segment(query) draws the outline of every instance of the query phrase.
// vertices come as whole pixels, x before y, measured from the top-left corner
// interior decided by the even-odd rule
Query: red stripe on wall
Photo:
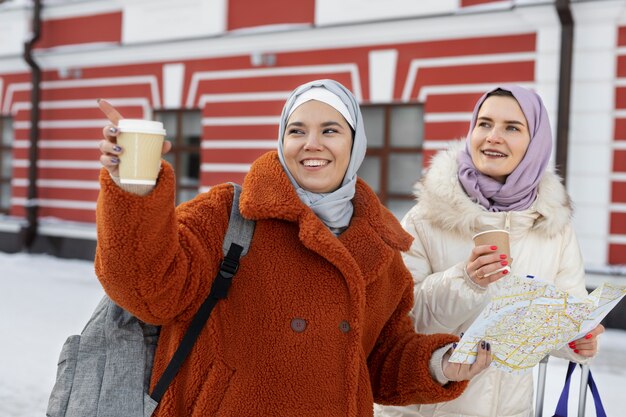
[[[203,149],[201,159],[203,163],[251,163],[263,154],[270,150],[268,149]]]
[[[618,46],[626,46],[626,27],[619,27],[618,30]]]
[[[424,126],[424,136],[426,140],[448,140],[460,138],[464,138],[466,136],[469,126],[469,122],[427,122]]]
[[[53,160],[90,161],[98,161],[101,154],[98,148],[97,148],[99,141],[94,140],[94,145],[93,149],[60,148],[39,148],[39,160]],[[13,148],[13,159],[29,159],[29,148]]]
[[[228,139],[278,139],[278,125],[261,125],[259,126],[203,126],[203,140],[210,140],[215,139],[219,140]]]
[[[245,173],[233,172],[202,172],[201,175],[201,184],[204,186],[212,186],[224,183],[229,181],[237,183],[242,184],[244,179]]]
[[[74,180],[93,181],[98,181],[100,168],[90,169],[79,169],[57,168],[38,168],[38,179]],[[19,167],[14,169],[14,178],[27,178],[28,175],[27,168]]]
[[[338,73],[313,74],[297,75],[286,75],[266,76],[262,77],[252,76],[249,78],[237,78],[213,80],[201,80],[196,97],[196,102],[202,94],[239,93],[261,92],[274,91],[290,91],[302,84],[320,78],[331,78],[341,83],[349,89],[353,88],[350,74],[346,72]]]
[[[113,13],[57,19],[46,20],[42,22],[41,39],[37,44],[37,48],[47,48],[65,45],[71,45],[91,43],[108,42],[121,43],[122,12],[113,12]]]
[[[268,101],[246,102],[207,103],[203,109],[203,113],[205,116],[216,117],[228,117],[251,116],[280,116],[284,104],[284,100],[279,101]]]
[[[616,172],[626,172],[626,150],[615,150],[614,152],[613,163],[613,171]]]
[[[617,77],[626,77],[626,56],[622,55],[617,57]]]
[[[626,264],[626,244],[610,244],[609,247],[608,262],[612,265],[621,265]]]
[[[84,202],[96,202],[99,190],[85,189],[53,188],[38,187],[38,198],[43,199],[53,199],[68,200]],[[27,187],[13,187],[13,196],[25,198],[27,195]]]
[[[626,140],[626,119],[615,119],[614,140]]]
[[[315,0],[299,0],[296,4],[291,0],[264,0],[262,4],[258,4],[252,3],[248,0],[228,0],[228,30],[267,25],[278,24],[309,23],[314,23],[315,13]]]
[[[425,104],[425,113],[448,112],[472,112],[476,102],[482,95],[482,93],[468,93],[466,94],[437,94],[429,95]]]
[[[424,150],[422,154],[423,156],[423,167],[426,168],[430,166],[432,157],[436,155],[438,151],[436,150]]]
[[[615,212],[610,214],[610,233],[613,234],[626,235],[626,213],[619,213]]]
[[[69,221],[83,222],[90,223],[95,223],[95,211],[90,209],[77,209],[63,208],[43,207],[39,207],[39,218],[48,217],[52,217]],[[21,217],[25,217],[25,209],[21,206],[12,206],[11,211],[11,215]]]
[[[77,120],[88,119],[86,120],[102,119],[103,123],[103,128],[106,121],[106,117],[97,106],[97,101],[93,99],[93,103],[90,107],[82,108],[75,107],[54,109],[48,108],[41,109],[41,120]],[[144,112],[142,107],[138,106],[114,106],[125,118],[140,118],[144,117]]]
[[[416,98],[422,86],[443,85],[487,83],[534,81],[534,61],[526,61],[524,62],[513,62],[456,66],[452,66],[433,68],[422,68],[418,71],[415,84],[410,97]]]
[[[615,98],[615,108],[618,109],[626,109],[626,87],[617,87],[615,91],[616,91]]]
[[[613,181],[611,188],[611,196],[612,194],[611,201],[614,203],[626,203],[626,182],[621,182]]]

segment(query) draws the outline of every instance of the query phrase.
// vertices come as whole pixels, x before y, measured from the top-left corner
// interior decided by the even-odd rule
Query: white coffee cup
[[[162,148],[166,133],[161,122],[138,119],[121,119],[118,123],[118,127],[120,132],[117,138],[117,143],[122,147],[123,151],[120,157],[119,172],[121,184],[139,184],[154,185],[159,174],[161,161]]]

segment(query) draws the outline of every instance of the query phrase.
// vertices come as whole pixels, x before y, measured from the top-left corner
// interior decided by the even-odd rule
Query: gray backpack
[[[223,243],[224,258],[209,295],[192,320],[178,349],[151,394],[149,389],[152,367],[159,331],[159,327],[145,323],[118,306],[108,297],[104,296],[80,335],[70,336],[64,344],[59,358],[56,381],[49,400],[46,417],[148,417],[152,415],[163,395],[190,351],[216,303],[226,297],[232,278],[237,271],[239,258],[247,253],[254,230],[255,222],[242,218],[239,212],[239,196],[242,188],[236,184],[232,184],[235,190],[228,228]]]

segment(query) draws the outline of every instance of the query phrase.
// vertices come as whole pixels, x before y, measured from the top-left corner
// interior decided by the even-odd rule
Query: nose
[[[320,141],[317,133],[313,132],[312,132],[308,134],[304,149],[310,151],[318,151],[323,149],[323,146]]]
[[[494,128],[490,130],[487,136],[486,141],[489,143],[501,143],[503,142],[503,138],[500,131],[496,128],[494,126]]]

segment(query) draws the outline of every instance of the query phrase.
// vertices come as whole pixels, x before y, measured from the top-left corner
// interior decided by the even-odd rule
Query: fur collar
[[[240,202],[241,213],[246,217],[254,220],[269,219],[277,219],[299,223],[301,233],[332,234],[317,217],[310,208],[301,201],[279,162],[277,151],[270,151],[257,159],[244,179],[243,190]],[[390,247],[400,250],[407,250],[411,243],[412,239],[402,228],[398,221],[380,202],[377,196],[363,180],[357,179],[356,192],[353,199],[354,213],[349,227],[368,225],[369,232],[379,235]]]
[[[414,191],[418,201],[416,209],[416,215],[429,221],[439,228],[467,236],[473,234],[476,225],[486,218],[504,216],[504,214],[489,212],[481,206],[471,201],[462,188],[457,176],[458,165],[457,160],[458,153],[464,144],[463,140],[451,145],[448,150],[440,152],[433,157],[431,164],[424,177],[417,183]],[[550,171],[546,171],[539,185],[537,198],[529,209],[513,213],[535,218],[530,227],[532,231],[551,237],[559,233],[571,221],[572,213],[571,201],[558,175]]]

